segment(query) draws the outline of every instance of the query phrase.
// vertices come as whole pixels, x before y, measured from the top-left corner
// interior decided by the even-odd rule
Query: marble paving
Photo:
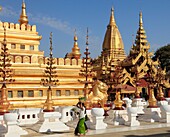
[[[141,125],[137,127],[130,127],[123,125],[115,126],[110,124],[110,121],[107,128],[108,129],[98,130],[89,130],[87,134],[85,135],[88,136],[93,136],[103,134],[113,133],[120,132],[132,131],[139,130],[149,129],[162,128],[170,127],[170,123],[166,124],[168,123],[162,123],[154,122],[156,123],[142,122],[140,120],[141,124]],[[71,127],[69,132],[53,133],[45,134],[41,134],[31,130],[29,127],[30,126],[23,127],[24,129],[28,131],[29,134],[28,135],[24,135],[20,137],[31,137],[29,136],[36,137],[75,137],[74,132],[74,128],[76,124],[75,120],[72,125],[70,125],[71,121],[69,124],[69,125],[73,127]]]

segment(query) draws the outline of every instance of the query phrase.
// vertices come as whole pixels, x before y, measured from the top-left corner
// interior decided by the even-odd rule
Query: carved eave
[[[42,36],[38,35],[38,32],[36,30],[36,25],[31,26],[29,25],[23,25],[11,23],[5,22],[0,22],[0,39],[2,39],[3,41],[4,35],[4,29],[3,25],[4,26],[7,28],[6,31],[8,42],[17,43],[15,42],[20,43],[30,43],[28,42],[39,44],[39,42],[42,38]]]
[[[121,66],[125,67],[128,66],[132,66],[133,65],[132,60],[133,59],[129,59],[127,58],[121,62]]]
[[[8,38],[13,39],[17,39],[22,40],[20,39],[25,40],[31,40],[40,41],[42,38],[42,36],[29,36],[31,37],[27,36],[18,35],[16,36],[17,35],[12,35],[8,34],[7,37]],[[3,35],[0,34],[0,39],[3,39]]]
[[[156,66],[160,65],[159,64],[159,61],[157,59],[156,61],[152,61],[152,64]]]
[[[170,88],[170,83],[169,79],[163,81],[163,86],[167,88]]]

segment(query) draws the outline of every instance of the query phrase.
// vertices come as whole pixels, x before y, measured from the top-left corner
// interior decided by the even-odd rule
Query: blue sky
[[[26,5],[26,9],[30,25],[37,25],[37,30],[42,37],[40,46],[40,50],[45,51],[45,56],[48,56],[49,52],[49,40],[50,32],[53,32],[53,53],[55,57],[64,57],[67,52],[71,52],[74,43],[73,38],[75,29],[77,30],[78,42],[83,57],[84,56],[83,52],[85,51],[86,32],[87,26],[89,29],[89,49],[91,53],[91,57],[94,58],[100,55],[102,49],[102,45],[107,26],[108,25],[112,6],[114,7],[115,19],[123,40],[126,54],[128,54],[132,44],[132,40],[135,38],[139,23],[139,12],[142,11],[143,15],[144,28],[146,32],[148,40],[151,46],[151,51],[156,51],[160,47],[170,43],[170,24],[169,26],[170,18],[170,0],[25,0]],[[2,6],[2,10],[0,13],[0,20],[3,22],[12,22],[17,23],[21,12],[21,8],[22,0],[1,0],[0,5]]]

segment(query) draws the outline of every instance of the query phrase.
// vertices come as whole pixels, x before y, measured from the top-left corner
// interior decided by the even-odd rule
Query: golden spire
[[[139,17],[140,15],[139,22],[139,27],[142,28],[143,28],[143,23],[142,16],[142,12],[140,12]]]
[[[21,26],[23,24],[27,25],[28,23],[28,18],[26,14],[26,8],[24,0],[23,0],[22,5],[22,9],[19,21]]]
[[[114,17],[114,8],[112,6],[111,10],[110,23],[108,24],[112,25],[116,25]]]
[[[145,50],[143,49],[147,47],[145,46],[148,46],[148,42],[146,38],[147,38],[146,33],[143,26],[142,13],[143,12],[140,12],[139,17],[139,29],[138,29],[135,42],[136,46],[136,50],[140,51],[143,50]],[[148,51],[148,47],[147,48]]]
[[[109,23],[107,27],[107,28],[104,39],[102,47],[102,55],[107,59],[108,57],[111,61],[112,59],[114,60],[118,60],[118,59],[122,61],[124,58],[125,60],[126,55],[125,54],[123,41],[120,33],[115,21],[114,16],[114,10],[112,6],[111,11],[110,21]]]
[[[80,51],[80,47],[79,49],[77,41],[78,39],[76,34],[76,30],[75,28],[74,37],[74,45],[72,49],[72,57],[79,59],[81,55]]]

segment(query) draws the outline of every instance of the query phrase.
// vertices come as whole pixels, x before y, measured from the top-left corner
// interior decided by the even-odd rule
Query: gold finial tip
[[[139,22],[141,26],[143,23],[142,16],[142,12],[140,11],[139,18]]]
[[[115,11],[114,10],[114,7],[112,5],[111,12]]]
[[[74,41],[77,41],[78,37],[77,39],[76,30],[75,28],[74,35]]]
[[[24,0],[23,0],[22,4],[22,8],[23,6],[25,9],[25,4]]]
[[[77,41],[78,39],[76,35],[74,37],[74,41]]]
[[[140,11],[140,16],[142,16],[142,11]]]
[[[112,5],[110,18],[110,23],[108,24],[113,25],[117,25],[115,24],[114,13],[114,9]]]

